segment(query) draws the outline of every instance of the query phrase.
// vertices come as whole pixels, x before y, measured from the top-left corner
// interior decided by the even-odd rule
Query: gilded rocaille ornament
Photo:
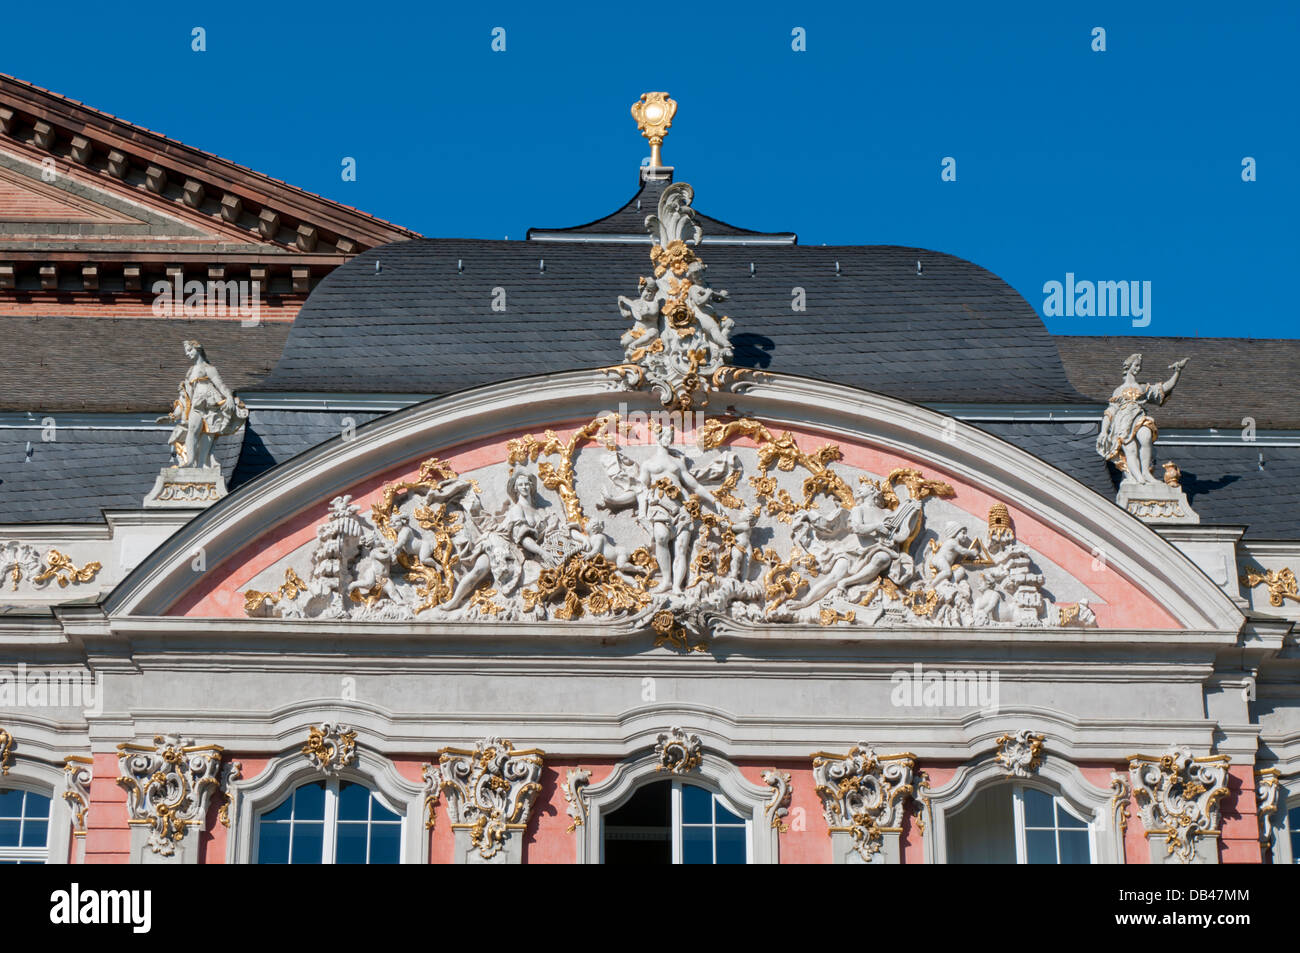
[[[84,836],[86,831],[86,816],[88,809],[93,768],[93,758],[86,756],[70,756],[65,759],[64,769],[65,787],[62,796],[72,816],[73,836]]]
[[[1188,864],[1195,859],[1197,838],[1217,836],[1220,822],[1219,801],[1228,794],[1227,777],[1231,759],[1228,755],[1193,756],[1188,748],[1174,747],[1161,756],[1130,755],[1130,778],[1147,838],[1162,837],[1169,854]]]
[[[572,821],[566,829],[566,833],[574,833],[579,827],[584,825],[588,816],[585,789],[590,783],[592,772],[579,766],[566,772],[566,781],[560,786],[567,805],[566,812]]]
[[[441,789],[447,797],[452,829],[468,831],[472,845],[483,860],[490,860],[504,848],[512,834],[526,830],[533,801],[539,791],[544,752],[538,749],[516,749],[507,738],[489,737],[478,742],[473,750],[446,747],[439,755],[438,776]]]
[[[1028,729],[1022,729],[1012,734],[1003,734],[996,739],[997,750],[995,758],[1007,774],[1020,778],[1027,778],[1041,766],[1045,739],[1044,735],[1034,733]]]
[[[1249,589],[1262,585],[1267,586],[1269,602],[1273,607],[1281,607],[1286,599],[1300,603],[1300,590],[1295,573],[1291,568],[1285,567],[1277,570],[1269,570],[1248,568],[1241,578],[1241,583]]]
[[[781,833],[787,833],[789,829],[785,819],[789,814],[792,796],[791,773],[773,769],[763,771],[761,776],[764,783],[774,791],[764,806],[764,815],[770,827]]]
[[[677,110],[677,103],[665,92],[648,92],[642,94],[640,98],[631,108],[631,113],[636,122],[641,133],[649,142],[651,149],[650,166],[656,168],[662,167],[661,146]]]
[[[120,775],[116,782],[127,790],[129,823],[149,825],[148,845],[153,852],[162,856],[171,856],[190,828],[202,829],[212,796],[221,786],[220,771],[224,749],[216,745],[197,745],[192,739],[171,734],[155,736],[152,745],[126,743],[118,745]]]
[[[12,761],[12,754],[14,746],[14,737],[11,733],[0,727],[0,775],[8,775]]]
[[[813,778],[815,791],[821,800],[829,833],[848,833],[852,847],[864,861],[870,861],[883,847],[883,834],[901,834],[906,801],[914,794],[913,777],[916,759],[911,753],[879,755],[866,743],[860,742],[845,755],[818,752],[813,755]]]
[[[667,732],[658,734],[655,746],[656,770],[678,775],[686,774],[698,768],[703,762],[703,745],[698,735],[686,732],[682,728],[674,726]]]
[[[336,774],[355,760],[356,754],[356,731],[345,725],[326,723],[318,726],[308,726],[308,740],[301,750],[302,754],[307,757],[313,767],[323,774]]]
[[[694,445],[676,439],[686,424],[677,413],[657,410],[640,416],[604,414],[569,430],[512,436],[486,488],[437,457],[423,461],[414,477],[390,481],[379,490],[367,512],[347,495],[332,499],[310,545],[255,578],[274,589],[250,588],[243,592],[247,615],[288,619],[520,623],[601,623],[651,635],[655,644],[683,654],[708,651],[719,626],[725,623],[950,627],[1096,625],[1085,598],[1074,604],[1049,604],[1031,552],[1017,541],[1010,511],[1000,502],[990,508],[986,541],[980,524],[948,508],[946,521],[927,534],[927,506],[956,497],[954,486],[910,466],[893,466],[881,477],[847,467],[835,443],[812,443],[751,418],[694,418]]]
[[[86,562],[81,568],[76,567],[69,556],[56,549],[50,549],[42,560],[39,552],[29,544],[17,541],[9,541],[0,548],[0,578],[9,577],[12,590],[17,590],[19,584],[25,577],[37,588],[45,587],[52,579],[62,588],[72,584],[91,582],[103,566],[97,561]]]

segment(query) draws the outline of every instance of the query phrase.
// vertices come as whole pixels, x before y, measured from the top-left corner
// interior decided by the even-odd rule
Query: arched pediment
[[[906,402],[834,384],[772,374],[673,423],[687,440],[658,445],[664,411],[647,395],[616,390],[599,370],[507,382],[421,403],[329,441],[273,469],[200,515],[141,564],[107,600],[109,615],[326,621],[332,624],[393,624],[556,633],[653,631],[679,649],[699,648],[716,625],[764,637],[853,637],[881,629],[1034,632],[1092,628],[1158,635],[1185,630],[1234,636],[1243,619],[1231,601],[1183,555],[1144,524],[1050,465],[974,427]]]

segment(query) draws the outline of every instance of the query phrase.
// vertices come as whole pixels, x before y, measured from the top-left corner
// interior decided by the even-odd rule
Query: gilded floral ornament
[[[86,816],[88,809],[93,769],[93,758],[86,756],[70,756],[65,759],[64,770],[64,789],[62,796],[72,816],[73,832],[75,836],[84,836],[86,831]]]
[[[1220,818],[1219,801],[1228,794],[1227,779],[1230,757],[1226,755],[1195,757],[1185,747],[1174,747],[1161,757],[1134,755],[1130,757],[1130,779],[1147,838],[1163,837],[1169,855],[1176,855],[1182,862],[1189,863],[1196,857],[1196,840],[1202,837],[1218,837]]]
[[[789,829],[786,819],[789,814],[792,797],[791,777],[789,773],[773,769],[763,771],[761,776],[764,784],[773,789],[773,793],[764,805],[764,815],[771,827],[781,833],[786,833]]]
[[[219,789],[223,749],[215,745],[196,745],[193,740],[174,734],[154,736],[153,745],[126,743],[118,745],[120,775],[116,782],[127,790],[129,823],[149,825],[148,847],[161,856],[173,856],[176,846],[191,828],[202,829],[212,795]]]
[[[703,759],[703,745],[698,735],[687,733],[679,727],[673,727],[668,732],[659,734],[656,739],[655,754],[657,760],[656,771],[666,771],[678,775],[686,774],[701,766]]]
[[[680,653],[707,652],[718,629],[736,623],[898,627],[1091,626],[1097,618],[1085,597],[1074,604],[1049,604],[1032,553],[1017,541],[1008,507],[996,502],[989,511],[987,542],[965,517],[927,528],[927,508],[956,495],[953,486],[912,467],[894,467],[880,477],[847,467],[835,443],[801,445],[799,438],[751,418],[696,420],[694,445],[677,442],[677,414],[658,411],[621,418],[607,413],[564,433],[549,431],[512,437],[486,488],[437,457],[424,461],[415,476],[384,484],[366,512],[347,495],[332,499],[311,545],[257,577],[261,587],[242,592],[248,616],[300,619],[606,623]]]
[[[424,783],[424,793],[425,829],[431,831],[436,828],[436,806],[440,794],[442,777],[440,769],[435,765],[427,763],[422,766],[422,776]]]
[[[656,213],[648,215],[644,223],[653,241],[650,253],[653,275],[640,277],[638,297],[618,296],[619,311],[633,323],[620,339],[625,349],[625,363],[605,369],[627,389],[651,388],[664,406],[684,411],[707,405],[709,394],[720,390],[741,391],[752,371],[731,365],[733,319],[716,313],[715,305],[727,299],[728,292],[711,288],[705,275],[707,267],[695,251],[703,234],[691,204],[694,194],[691,185],[676,182],[661,192]],[[646,112],[659,109],[654,103],[645,106]]]
[[[830,833],[847,833],[852,847],[864,861],[870,861],[883,847],[883,833],[901,834],[906,801],[914,794],[913,779],[915,756],[908,753],[880,756],[867,744],[861,742],[844,755],[819,752],[813,755],[813,778],[816,792],[822,801],[824,816]]]
[[[355,760],[356,754],[356,731],[345,725],[328,723],[317,726],[310,726],[308,730],[308,739],[301,751],[318,771],[326,775],[336,774]]]
[[[1022,729],[1012,734],[1004,734],[998,737],[995,742],[998,748],[995,759],[1009,775],[1021,778],[1027,778],[1041,766],[1045,739],[1044,735],[1034,733],[1028,729]]]
[[[1268,570],[1248,568],[1241,578],[1241,583],[1249,589],[1262,585],[1267,587],[1270,606],[1282,607],[1285,600],[1300,602],[1300,587],[1293,569],[1285,567],[1278,570]]]
[[[504,847],[512,832],[522,832],[526,829],[533,801],[541,787],[540,780],[544,752],[538,749],[516,749],[508,739],[489,737],[478,742],[473,750],[446,748],[440,753],[438,769],[441,788],[446,795],[453,830],[468,830],[471,843],[483,860],[491,859]]]
[[[12,590],[17,590],[19,583],[26,577],[36,588],[44,588],[52,579],[60,587],[92,581],[103,566],[98,561],[90,561],[78,569],[70,557],[56,549],[50,549],[43,559],[35,548],[28,544],[17,541],[9,541],[0,548],[0,578],[9,577]]]
[[[12,754],[14,746],[14,737],[11,733],[0,727],[0,775],[8,775],[12,762]]]
[[[588,814],[585,792],[586,787],[590,784],[591,771],[578,767],[566,771],[566,781],[560,786],[567,805],[566,812],[572,821],[566,828],[566,833],[573,833],[586,822]]]
[[[1121,836],[1126,833],[1130,814],[1130,801],[1132,793],[1131,781],[1127,775],[1116,772],[1111,775],[1111,812]]]

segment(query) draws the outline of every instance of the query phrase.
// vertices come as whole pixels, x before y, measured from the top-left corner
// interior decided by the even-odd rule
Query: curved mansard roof
[[[280,360],[262,387],[275,391],[390,392],[440,394],[533,374],[617,364],[624,358],[618,341],[628,322],[618,311],[617,297],[636,295],[637,279],[649,269],[644,218],[655,207],[661,187],[651,181],[616,213],[572,230],[533,231],[525,242],[428,239],[392,243],[357,257],[318,285],[294,322]],[[1074,403],[1084,401],[1067,377],[1053,340],[1032,307],[1006,281],[968,261],[929,250],[894,246],[798,246],[792,234],[750,232],[700,216],[709,282],[731,295],[721,310],[736,319],[734,363],[826,380],[916,401]],[[794,309],[799,288],[806,310]]]

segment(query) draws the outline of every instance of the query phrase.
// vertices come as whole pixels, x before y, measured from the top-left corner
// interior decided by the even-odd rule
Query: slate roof
[[[633,236],[647,243],[651,240],[644,225],[646,216],[656,211],[661,192],[671,183],[667,180],[647,180],[625,205],[609,215],[582,225],[558,228],[530,228],[526,236],[533,240],[558,237],[569,239],[579,239],[585,235],[594,237],[620,235]],[[724,238],[741,241],[748,239],[771,239],[795,242],[794,233],[764,233],[731,225],[697,212],[696,220],[701,225],[706,243],[711,239]]]
[[[357,428],[381,415],[376,413],[307,411],[272,411],[252,410],[244,431],[243,444],[229,484],[231,491],[273,467],[342,433],[347,419],[351,419],[353,428]]]
[[[274,391],[394,392],[445,393],[511,378],[622,362],[619,337],[629,324],[615,305],[619,295],[635,297],[638,277],[650,268],[646,245],[424,239],[391,244],[365,253],[330,274],[314,291],[293,324],[282,357],[262,387]],[[1069,384],[1053,340],[1034,311],[1015,290],[990,272],[961,259],[926,250],[890,246],[820,247],[715,245],[700,250],[712,285],[731,293],[721,311],[735,317],[735,363],[851,385],[916,401],[1081,402],[1085,399]],[[794,311],[795,288],[802,288],[807,310]],[[506,308],[493,311],[494,296]]]
[[[122,429],[60,426],[53,441],[42,441],[40,429],[0,428],[0,523],[37,522],[99,523],[102,509],[139,509],[162,467],[169,462],[169,449],[166,444],[167,429]],[[216,455],[228,480],[240,448],[236,441],[217,441]],[[33,450],[29,459],[25,451],[29,441]]]
[[[289,325],[264,323],[250,328],[228,320],[126,319],[71,317],[4,317],[0,323],[0,411],[47,412],[70,411],[115,412],[169,410],[189,364],[181,347],[185,339],[199,339],[228,386],[237,391],[259,382],[279,358]]]
[[[1242,429],[1244,418],[1253,418],[1257,429],[1300,429],[1300,400],[1294,378],[1300,366],[1300,340],[1166,337],[1095,337],[1059,336],[1054,338],[1070,381],[1082,394],[1104,403],[1123,377],[1122,363],[1131,352],[1143,353],[1142,381],[1167,379],[1169,364],[1184,357],[1190,360],[1175,390],[1165,405],[1153,413],[1160,427]]]

